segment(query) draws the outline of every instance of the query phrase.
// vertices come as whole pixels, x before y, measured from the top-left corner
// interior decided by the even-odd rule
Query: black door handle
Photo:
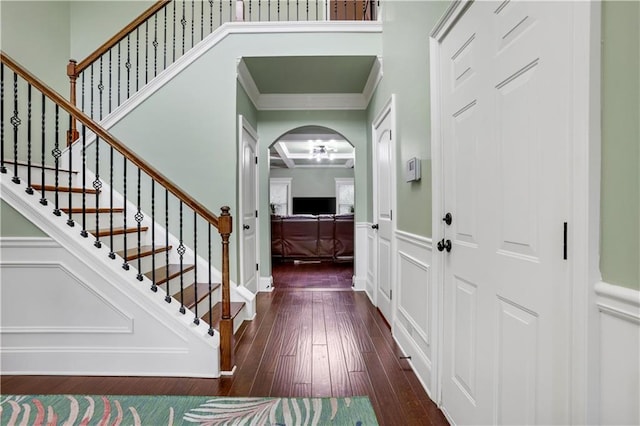
[[[379,228],[378,224],[374,224],[372,225],[371,226],[372,229],[377,229]]]
[[[443,239],[437,243],[437,250],[441,252],[445,250],[448,252],[450,252],[452,247],[451,240],[447,239],[446,241]]]
[[[246,224],[244,224],[243,227],[243,229],[247,230],[250,229],[250,226]]]
[[[451,213],[448,212],[443,218],[442,220],[448,225],[451,225],[452,221],[452,217]]]

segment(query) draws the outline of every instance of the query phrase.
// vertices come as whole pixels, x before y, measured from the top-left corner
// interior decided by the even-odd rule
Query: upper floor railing
[[[70,102],[95,120],[101,120],[156,76],[224,23],[235,21],[260,22],[269,21],[331,21],[340,20],[363,21],[376,20],[379,0],[159,0],[83,60],[79,61],[71,59],[67,67],[67,74],[70,80]],[[74,119],[69,136],[69,142],[76,140],[79,136]]]

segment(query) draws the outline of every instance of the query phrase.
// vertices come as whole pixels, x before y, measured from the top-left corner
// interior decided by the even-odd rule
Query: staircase
[[[40,221],[54,221],[58,227],[65,226],[76,239],[93,241],[92,248],[102,253],[99,257],[109,268],[127,271],[127,280],[145,286],[148,292],[163,295],[163,302],[182,315],[203,338],[213,338],[220,351],[220,371],[210,373],[214,376],[233,370],[232,336],[244,319],[250,317],[243,297],[229,282],[229,236],[233,227],[228,207],[223,207],[220,215],[216,216],[166,178],[84,114],[2,52],[1,56],[2,110],[2,143],[0,167],[3,198],[20,211],[22,201],[36,210]],[[71,122],[80,123],[76,149],[61,147],[63,122],[68,123],[66,135],[72,135]],[[212,261],[212,233],[217,231],[222,239],[221,262],[218,269]]]

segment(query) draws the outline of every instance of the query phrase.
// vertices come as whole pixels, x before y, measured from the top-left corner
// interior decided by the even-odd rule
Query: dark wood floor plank
[[[376,413],[381,421],[388,425],[399,424],[411,424],[404,421],[405,417],[400,408],[400,402],[386,374],[383,366],[378,357],[377,352],[369,352],[363,354],[366,361],[369,377],[377,400],[379,404],[383,409],[381,413],[379,412]]]
[[[270,293],[262,295],[265,297],[258,297],[256,309],[257,312],[255,321],[247,322],[247,328],[244,329],[236,347],[236,354],[237,372],[234,376],[233,383],[229,391],[229,395],[234,396],[238,396],[249,395],[252,387],[257,375],[258,370],[264,357],[269,355],[265,354],[266,346],[276,320],[279,308],[283,298],[283,293]]]
[[[326,345],[313,345],[312,350],[312,371],[311,390],[312,396],[316,396],[319,397],[323,395],[331,394],[331,378],[328,354]]]
[[[325,319],[324,306],[322,297],[322,293],[313,293],[312,314],[313,319],[312,328],[313,336],[312,343],[315,345],[326,345],[327,340],[325,324]]]
[[[349,315],[345,312],[336,312],[336,318],[338,323],[338,327],[344,351],[347,368],[348,372],[359,371],[366,371],[365,363],[356,341]]]
[[[349,396],[354,395],[350,384],[342,342],[340,335],[335,312],[332,302],[332,294],[328,293],[324,293],[325,307],[325,324],[327,336],[327,346],[329,358],[329,365],[331,377],[331,394],[336,397]]]
[[[296,367],[294,383],[311,383],[312,375],[312,303],[309,292],[303,303],[300,307],[299,315],[296,321],[299,323],[298,340],[298,345],[296,357]]]
[[[277,356],[277,360],[274,378],[272,387],[269,393],[269,396],[276,397],[282,397],[291,395],[292,391],[292,386],[294,382],[294,378],[296,362],[295,356],[281,356]]]

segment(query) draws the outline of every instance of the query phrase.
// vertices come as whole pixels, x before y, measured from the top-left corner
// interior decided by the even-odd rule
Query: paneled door
[[[393,317],[393,307],[392,303],[393,293],[392,264],[393,248],[392,250],[393,222],[394,172],[393,168],[394,154],[393,131],[393,116],[394,102],[392,98],[373,125],[373,137],[374,145],[373,149],[374,171],[374,222],[372,226],[375,235],[375,272],[377,285],[376,296],[377,306],[388,322],[392,325]]]
[[[258,288],[258,263],[257,252],[258,248],[257,237],[257,158],[256,153],[257,135],[250,125],[240,116],[241,129],[240,154],[240,186],[241,190],[240,199],[241,221],[240,228],[241,236],[240,240],[241,246],[241,282],[246,288],[255,293]]]
[[[455,424],[569,424],[569,391],[570,297],[569,260],[565,260],[565,241],[570,199],[571,98],[572,2],[473,2],[441,41],[439,61],[441,98],[444,214],[451,213],[451,221],[443,221],[444,239],[437,245],[444,255],[442,405]]]

